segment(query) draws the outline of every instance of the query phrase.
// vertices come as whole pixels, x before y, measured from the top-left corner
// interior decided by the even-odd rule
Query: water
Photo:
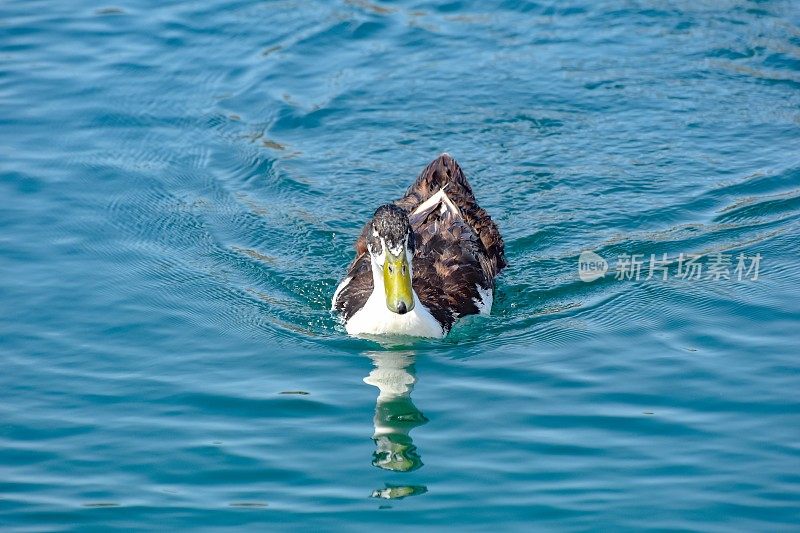
[[[0,523],[4,530],[345,527],[361,529],[399,525],[480,530],[488,528],[789,530],[800,524],[800,257],[800,9],[795,1],[545,2],[260,2],[14,2],[0,5],[0,497]],[[457,158],[506,238],[509,267],[499,280],[493,316],[468,320],[443,341],[371,341],[348,338],[326,310],[360,227],[378,204],[397,197],[428,161],[446,149]],[[762,255],[758,280],[644,280],[614,280],[619,254],[729,254]],[[591,284],[578,280],[578,255],[591,249],[609,261],[610,273]]]

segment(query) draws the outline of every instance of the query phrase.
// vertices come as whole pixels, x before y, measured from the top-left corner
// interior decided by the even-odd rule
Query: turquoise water
[[[397,525],[480,530],[560,529],[792,530],[800,525],[800,149],[800,11],[797,2],[700,1],[430,2],[103,2],[13,1],[0,5],[0,525],[4,530],[290,528],[371,529]],[[460,161],[480,201],[502,227],[509,265],[500,278],[492,317],[469,319],[443,341],[349,339],[327,309],[361,226],[377,205],[399,196],[426,163],[446,149]],[[705,274],[717,252],[730,256],[729,279],[681,279],[676,274],[680,254],[704,254]],[[592,283],[579,280],[578,256],[587,249],[608,260],[609,273]],[[615,278],[625,254],[641,254],[645,261],[640,280]],[[649,255],[668,254],[671,271],[646,280]],[[761,258],[757,278],[735,275],[738,255]]]

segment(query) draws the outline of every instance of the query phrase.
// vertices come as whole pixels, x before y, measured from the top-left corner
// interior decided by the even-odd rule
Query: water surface
[[[11,1],[0,7],[0,523],[5,530],[131,529],[255,527],[376,528],[398,525],[469,529],[594,529],[791,530],[800,522],[800,256],[800,11],[795,1],[746,1],[384,2],[105,2]],[[399,196],[425,164],[444,150],[455,155],[505,236],[509,266],[499,280],[492,317],[469,319],[443,341],[373,341],[348,338],[328,311],[330,297],[351,256],[353,240],[376,206]],[[613,279],[620,254],[731,255],[730,279]],[[611,265],[606,277],[587,284],[578,278],[578,256],[592,249]],[[758,281],[733,275],[737,255],[762,256]]]

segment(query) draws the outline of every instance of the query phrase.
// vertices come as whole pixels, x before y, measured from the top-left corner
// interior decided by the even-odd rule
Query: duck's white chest
[[[374,291],[365,304],[363,308],[358,311],[346,322],[345,327],[348,334],[353,335],[365,334],[382,335],[401,335],[440,338],[444,337],[444,331],[441,325],[420,302],[416,294],[413,295],[415,305],[412,310],[402,315],[392,312],[387,308],[382,291]]]

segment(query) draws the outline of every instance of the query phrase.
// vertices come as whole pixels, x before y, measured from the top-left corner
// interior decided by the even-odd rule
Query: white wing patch
[[[452,201],[448,196],[445,191],[447,184],[421,204],[413,211],[412,216],[430,211],[438,205],[441,204],[441,208],[440,212],[443,214],[448,211],[455,215],[461,216],[460,210]]]
[[[493,290],[491,287],[487,289],[482,288],[480,285],[476,285],[476,289],[480,297],[480,302],[477,298],[473,300],[478,308],[481,315],[490,315],[493,303]]]
[[[335,292],[332,298],[332,303],[331,310],[335,310],[336,304],[338,297],[343,289],[347,287],[347,285],[351,282],[353,278],[352,276],[348,276],[340,283]]]

